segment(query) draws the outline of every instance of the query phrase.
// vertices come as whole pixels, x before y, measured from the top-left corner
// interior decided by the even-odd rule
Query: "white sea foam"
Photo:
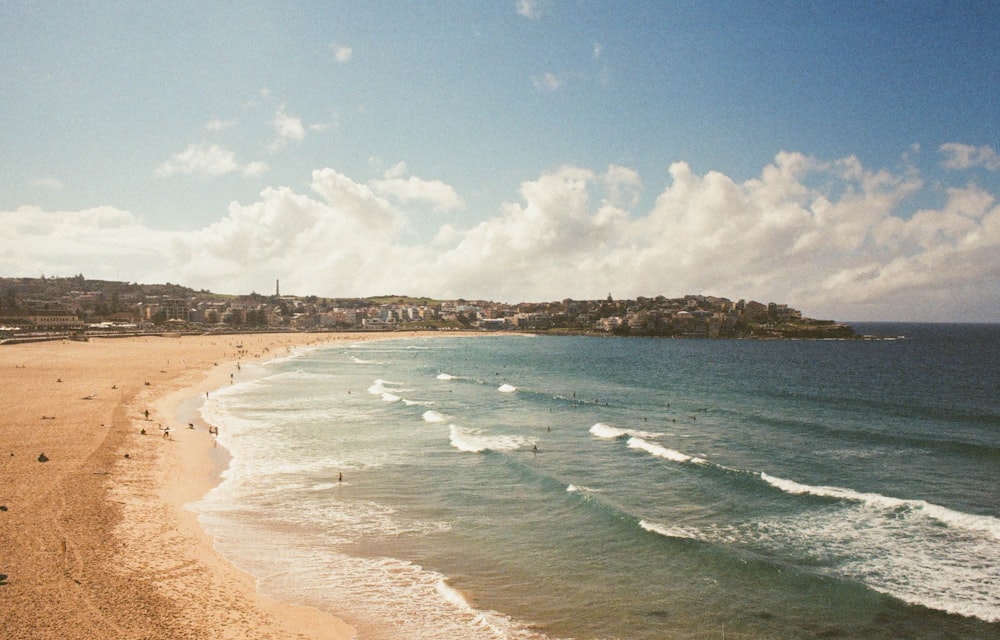
[[[874,508],[890,510],[907,509],[919,512],[937,521],[956,528],[986,533],[995,539],[1000,540],[1000,519],[990,516],[970,514],[964,513],[929,503],[923,500],[901,499],[875,493],[859,492],[849,489],[831,486],[812,486],[785,479],[772,476],[762,472],[759,477],[767,483],[792,495],[811,495],[862,503]]]
[[[419,640],[462,637],[471,640],[545,639],[545,636],[516,623],[506,616],[493,611],[480,610],[471,605],[460,592],[448,584],[446,576],[411,563],[390,558],[364,559],[339,556],[334,574],[354,586],[346,592],[347,597],[339,603],[344,610],[360,612],[364,619],[377,621],[377,627],[370,635],[381,637],[404,637]],[[339,591],[337,583],[331,583],[326,590]]]
[[[642,529],[670,538],[691,540],[752,549],[757,553],[797,559],[812,571],[858,581],[873,589],[912,604],[992,622],[1000,622],[1000,549],[992,538],[976,532],[944,529],[915,512],[877,509],[862,501],[845,501],[842,509],[813,511],[756,522],[694,526],[669,525],[644,519],[638,523]]]
[[[456,377],[446,373],[439,373],[436,377],[436,379],[444,381],[452,380]]]
[[[407,561],[391,558],[362,558],[349,556],[331,547],[328,532],[314,538],[305,533],[311,528],[282,529],[280,533],[209,511],[200,518],[207,530],[217,536],[217,544],[238,566],[259,576],[260,591],[286,599],[311,601],[320,592],[335,610],[353,611],[363,637],[404,637],[414,640],[438,640],[442,638],[462,638],[466,640],[546,640],[544,636],[497,612],[475,609],[459,591],[448,585],[446,576]],[[371,514],[359,516],[330,530],[353,530],[354,524],[363,524]]]
[[[390,403],[398,402],[403,399],[398,393],[409,391],[406,389],[401,389],[397,388],[389,389],[390,386],[394,387],[398,387],[401,383],[378,379],[367,389],[369,394],[380,396],[383,401]]]
[[[448,603],[464,614],[472,616],[473,624],[490,632],[500,638],[510,638],[512,633],[522,634],[526,631],[513,624],[510,618],[494,611],[479,610],[470,605],[463,595],[448,584],[445,579],[441,578],[435,584],[435,589],[444,599]]]
[[[671,526],[653,522],[644,519],[639,521],[639,526],[645,530],[665,537],[681,539],[689,539],[700,540],[704,539],[698,529],[689,527]]]
[[[486,451],[513,451],[532,442],[524,436],[508,435],[486,435],[480,430],[463,429],[454,424],[450,424],[450,441],[453,447],[463,452],[476,453],[482,453]]]
[[[568,493],[573,493],[590,494],[599,492],[599,490],[588,487],[581,485],[571,484],[567,486],[566,491]]]
[[[629,435],[628,431],[610,426],[603,423],[596,423],[590,428],[589,432],[596,437],[607,439],[615,439]]]
[[[436,411],[432,410],[428,410],[423,413],[422,416],[425,422],[432,423],[440,423],[445,421],[445,417],[440,413]]]
[[[506,383],[503,383],[497,390],[502,393],[511,393],[516,391],[518,389],[514,386]]]
[[[628,448],[643,450],[650,454],[673,462],[699,464],[705,464],[707,461],[699,457],[694,457],[658,444],[652,443],[637,437],[631,437],[628,442]]]
[[[604,439],[615,439],[622,438],[627,436],[654,439],[663,435],[659,433],[613,427],[604,423],[596,423],[591,427],[589,431],[593,436]]]
[[[368,500],[353,501],[353,495],[366,486],[370,460],[384,460],[386,466],[412,455],[402,442],[382,447],[382,421],[363,418],[401,413],[401,406],[380,403],[383,394],[431,396],[432,391],[402,391],[403,384],[378,379],[376,396],[363,403],[337,392],[357,422],[341,421],[329,394],[309,403],[267,389],[268,379],[232,385],[213,393],[205,405],[217,405],[211,423],[221,427],[220,440],[235,456],[217,500],[206,516],[219,546],[245,561],[242,567],[260,577],[261,588],[290,600],[321,600],[333,610],[353,611],[356,620],[385,622],[377,631],[359,627],[359,636],[480,640],[542,637],[534,631],[511,630],[504,615],[480,611],[443,575],[401,560],[351,558],[342,551],[353,542],[447,530],[447,523],[409,519],[404,505],[395,510]],[[761,510],[753,508],[677,522],[654,491],[652,502],[634,507],[641,529],[667,538],[699,541],[725,548],[724,555],[771,559],[778,565],[865,585],[906,602],[1000,623],[1000,554],[998,518],[963,513],[919,500],[905,500],[838,487],[816,487],[746,470],[729,469],[740,476],[723,480],[727,491],[748,482],[777,489]],[[656,434],[597,423],[589,433],[608,442],[590,445],[618,449],[623,445],[668,461],[657,466],[696,471],[689,465],[704,460],[682,452],[704,450],[671,434]],[[451,426],[452,445],[464,452],[504,451],[504,444],[522,448],[532,440]],[[330,444],[332,454],[316,459],[319,448],[310,443],[307,457],[301,457],[288,443],[301,435],[314,436],[301,426],[314,420],[313,402],[327,409],[329,429],[317,430],[317,441]],[[338,378],[297,371],[286,375],[289,382],[327,392]],[[452,417],[422,409],[425,421],[443,425],[409,430],[414,436],[440,438]],[[336,363],[352,372],[354,389],[364,389],[365,371],[341,356]],[[782,495],[818,495],[821,499],[782,498],[797,508],[775,511],[766,506]],[[592,488],[563,483],[572,503],[587,501]],[[418,373],[394,368],[394,378],[427,380],[432,364]],[[276,424],[293,408],[296,430],[283,432]],[[650,489],[630,472],[621,478],[639,492]],[[554,442],[554,456],[522,459],[553,466],[560,458]],[[476,466],[501,457],[455,456]],[[701,466],[697,480],[712,484],[719,478]],[[465,415],[464,405],[442,403],[435,408]],[[495,381],[487,379],[481,391],[494,394]],[[633,454],[631,462],[652,462],[645,455]],[[345,483],[336,483],[337,468],[344,468]],[[338,490],[350,480],[356,482],[349,492]],[[341,446],[345,434],[357,449]],[[726,458],[723,445],[718,445],[717,459]],[[682,447],[677,452],[656,442]],[[602,472],[603,483],[616,481]]]

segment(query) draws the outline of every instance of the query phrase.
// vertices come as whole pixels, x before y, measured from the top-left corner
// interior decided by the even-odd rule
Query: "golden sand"
[[[312,609],[275,602],[257,593],[253,577],[238,570],[213,550],[212,542],[184,505],[201,498],[214,483],[213,439],[204,423],[177,424],[177,404],[238,380],[242,373],[235,363],[285,355],[290,347],[323,341],[351,341],[381,337],[370,334],[262,334],[238,336],[145,337],[51,342],[0,346],[0,575],[0,627],[5,638],[177,638],[206,639],[301,638],[352,639],[355,631],[336,617]]]

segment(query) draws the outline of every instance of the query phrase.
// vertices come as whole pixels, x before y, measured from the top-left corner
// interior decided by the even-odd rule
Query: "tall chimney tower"
[[[276,284],[275,295],[276,297],[280,297],[280,280],[276,278]]]

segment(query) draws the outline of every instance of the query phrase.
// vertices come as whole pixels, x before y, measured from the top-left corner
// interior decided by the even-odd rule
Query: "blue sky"
[[[230,293],[271,290],[277,277],[289,293],[347,296],[393,293],[516,301],[698,293],[789,303],[809,315],[851,320],[882,319],[1000,321],[1000,5],[988,2],[682,2],[618,3],[577,0],[508,0],[493,2],[145,2],[5,2],[0,36],[0,276],[72,275],[143,282],[168,281]]]

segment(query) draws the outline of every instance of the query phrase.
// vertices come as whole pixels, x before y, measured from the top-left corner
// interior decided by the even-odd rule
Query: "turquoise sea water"
[[[258,577],[262,591],[333,612],[358,627],[361,639],[440,638],[997,638],[1000,625],[1000,326],[885,325],[860,330],[907,337],[899,340],[758,342],[621,338],[496,336],[397,340],[316,349],[262,367],[251,380],[214,392],[201,411],[233,458],[221,484],[194,508],[226,557]]]

